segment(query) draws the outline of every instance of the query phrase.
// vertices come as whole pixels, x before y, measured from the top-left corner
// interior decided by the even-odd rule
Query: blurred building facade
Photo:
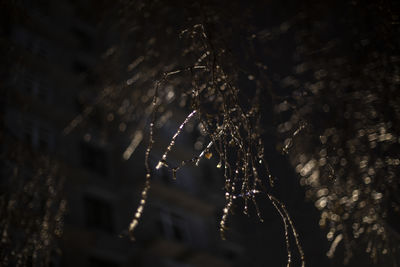
[[[67,201],[67,206],[62,237],[58,240],[51,266],[200,266],[232,266],[242,249],[238,243],[220,241],[218,230],[218,217],[223,198],[218,195],[221,185],[213,180],[216,176],[205,163],[205,168],[189,169],[179,176],[177,181],[172,181],[170,173],[162,172],[156,175],[151,191],[150,198],[140,225],[137,230],[136,242],[129,241],[126,230],[136,208],[144,181],[143,161],[144,149],[143,141],[128,162],[121,158],[132,135],[128,130],[122,133],[118,129],[104,132],[100,111],[94,110],[96,102],[104,90],[93,73],[106,47],[100,40],[107,34],[98,31],[95,16],[90,17],[92,1],[77,2],[64,0],[55,2],[16,1],[16,6],[21,18],[7,27],[6,46],[10,48],[9,58],[13,59],[7,71],[8,80],[3,109],[5,132],[20,142],[33,157],[46,156],[59,165],[59,171],[64,180],[63,192]],[[84,107],[81,101],[82,95],[88,101]],[[174,128],[176,123],[171,123],[171,132]],[[171,136],[165,136],[164,144]]]

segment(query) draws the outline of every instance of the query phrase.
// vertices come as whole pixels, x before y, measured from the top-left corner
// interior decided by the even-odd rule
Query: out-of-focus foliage
[[[300,27],[296,32],[297,60],[294,73],[283,80],[293,91],[290,97],[276,106],[277,112],[289,118],[277,127],[283,135],[289,134],[283,145],[300,177],[300,183],[307,188],[306,196],[315,202],[315,206],[321,211],[320,226],[328,230],[327,237],[333,243],[327,255],[332,257],[338,244],[343,241],[345,248],[345,262],[349,261],[354,251],[364,251],[370,255],[374,262],[384,263],[384,258],[398,259],[400,204],[399,192],[400,112],[400,64],[399,17],[394,2],[386,1],[364,3],[358,2],[349,2],[344,5],[332,4],[317,6],[318,13],[311,11],[305,14],[298,21]]]
[[[14,144],[11,149],[8,145],[1,153],[2,165],[2,180],[0,186],[0,243],[1,249],[0,258],[4,266],[26,266],[30,265],[47,266],[51,263],[51,258],[59,253],[56,239],[62,236],[63,228],[63,221],[66,205],[62,192],[62,179],[60,179],[57,165],[44,155],[38,155],[34,152],[27,150],[25,146],[8,139],[3,139],[9,144]]]

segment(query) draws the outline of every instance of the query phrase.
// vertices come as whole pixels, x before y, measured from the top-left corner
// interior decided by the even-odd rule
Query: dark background
[[[285,136],[278,131],[276,126],[291,119],[290,114],[276,112],[276,106],[285,100],[300,108],[307,99],[291,101],[308,90],[306,84],[314,79],[312,73],[295,77],[297,84],[286,78],[293,74],[295,67],[308,60],[322,68],[338,56],[351,62],[339,67],[347,80],[358,79],[356,66],[363,66],[374,52],[398,58],[398,15],[396,5],[389,1],[361,3],[356,1],[328,2],[269,1],[249,3],[241,2],[235,3],[207,1],[191,3],[176,1],[165,3],[158,1],[2,1],[0,6],[1,28],[1,161],[1,247],[0,258],[5,266],[285,266],[287,259],[283,224],[279,215],[265,196],[260,194],[256,197],[264,222],[260,222],[253,206],[249,204],[249,216],[243,214],[243,202],[237,200],[228,221],[226,240],[220,240],[219,223],[224,205],[223,178],[216,156],[201,161],[198,167],[186,166],[173,181],[171,172],[164,170],[155,171],[147,203],[133,242],[129,238],[127,229],[136,210],[145,181],[144,156],[148,142],[149,109],[152,99],[154,84],[165,73],[191,64],[191,57],[185,57],[186,40],[179,37],[183,30],[199,23],[204,23],[217,48],[226,47],[228,52],[226,69],[238,69],[236,79],[244,99],[257,89],[249,74],[257,73],[256,80],[265,86],[261,99],[263,136],[266,158],[276,185],[270,191],[285,204],[299,234],[306,260],[306,266],[342,266],[346,254],[343,242],[338,246],[333,260],[325,256],[331,244],[326,238],[329,228],[319,228],[320,213],[310,197],[306,200],[306,188],[300,186],[300,176],[295,170],[297,156],[308,150],[299,148],[294,156],[281,153]],[[190,111],[189,105],[178,106],[179,90],[191,84],[183,74],[161,90],[176,93],[157,116],[154,151],[150,159],[153,169],[171,138]],[[174,163],[193,157],[209,140],[201,133],[195,121],[184,128],[169,159]],[[374,262],[355,238],[352,244],[353,255],[347,266],[395,266],[398,254]],[[318,111],[308,118],[312,126],[305,134],[319,136],[326,124],[339,125],[339,116],[320,117]],[[307,106],[312,109],[332,98],[331,109],[342,115],[341,100],[335,91],[327,91],[332,93]],[[390,224],[396,234],[393,248],[398,246],[398,210],[393,208]],[[290,237],[294,267],[301,265],[295,247],[294,239]],[[398,60],[378,70],[389,73],[398,68]],[[398,114],[385,113],[386,119],[396,122]],[[373,44],[363,50],[361,39]],[[304,138],[302,144],[312,146],[314,141]],[[265,72],[256,69],[266,63]],[[398,154],[398,146],[391,149]],[[398,90],[398,82],[392,83]]]

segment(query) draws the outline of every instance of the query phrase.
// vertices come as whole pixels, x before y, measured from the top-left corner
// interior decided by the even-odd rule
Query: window
[[[35,81],[34,77],[32,75],[26,74],[24,75],[23,76],[21,90],[21,91],[27,95],[33,95],[34,93],[37,89],[36,89],[38,85]]]
[[[31,38],[28,39],[25,44],[26,49],[30,51],[33,54],[38,55],[44,58],[47,58],[48,53],[48,49],[44,42],[45,41],[43,41],[39,39],[35,39],[31,37]]]
[[[186,220],[180,215],[177,213],[169,211],[165,209],[164,209],[160,211],[160,225],[162,234],[168,239],[177,241],[181,242],[185,242],[189,241],[189,233]]]
[[[18,44],[22,46],[33,54],[38,55],[44,58],[47,58],[48,54],[48,45],[46,41],[42,39],[34,33],[21,28],[20,28],[15,31],[14,37],[14,41]]]
[[[113,232],[113,221],[112,223],[113,216],[113,212],[112,207],[110,203],[103,199],[92,196],[86,196],[84,199],[85,216],[86,222],[86,227],[101,230],[108,232]]]
[[[17,76],[21,76],[21,81],[19,85],[19,89],[23,94],[39,99],[43,102],[46,103],[50,103],[51,99],[51,96],[50,91],[43,81],[38,78],[38,77],[31,74],[25,73],[21,74]],[[17,77],[17,81],[18,79],[20,77]]]
[[[84,30],[74,26],[74,27],[71,28],[71,32],[74,34],[82,49],[89,51],[93,46],[93,40],[91,36]]]
[[[86,142],[82,142],[81,145],[81,150],[82,162],[83,166],[92,171],[103,176],[107,176],[108,174],[107,155],[104,149],[93,144]]]
[[[155,175],[155,177],[156,179],[161,181],[165,184],[172,184],[174,181],[170,172],[168,172],[166,168],[161,168]]]
[[[38,121],[33,119],[26,119],[21,123],[23,123],[22,128],[22,138],[25,142],[33,147],[44,151],[48,150],[52,150],[54,146],[54,135],[51,129],[46,126]]]
[[[119,267],[119,264],[116,263],[112,261],[104,259],[96,258],[90,258],[89,262],[89,266],[92,267]]]
[[[79,74],[83,73],[87,73],[89,69],[87,65],[81,61],[79,60],[74,60],[72,64],[72,67],[75,73]]]

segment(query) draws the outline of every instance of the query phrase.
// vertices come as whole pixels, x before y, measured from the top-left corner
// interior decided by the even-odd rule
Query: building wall
[[[96,3],[90,1],[80,4],[65,0],[45,4],[23,1],[18,4],[20,9],[27,13],[25,18],[12,25],[7,41],[12,50],[10,57],[14,59],[9,72],[9,87],[4,115],[6,130],[35,155],[45,155],[60,164],[59,174],[65,179],[63,193],[68,202],[63,234],[58,243],[59,249],[52,261],[54,266],[232,266],[230,260],[225,256],[228,246],[219,239],[217,215],[224,199],[216,195],[218,182],[203,180],[207,163],[204,168],[187,169],[180,174],[177,181],[173,181],[168,173],[158,173],[154,179],[149,202],[137,232],[137,240],[133,243],[127,236],[127,228],[135,210],[144,183],[143,158],[145,148],[142,142],[129,160],[122,160],[122,154],[131,138],[130,131],[122,133],[116,128],[102,128],[106,123],[101,115],[99,95],[104,91],[101,79],[94,74],[106,46],[101,40],[113,40],[107,33],[99,32],[94,19],[81,14],[91,13],[85,10]],[[169,141],[170,136],[164,135],[161,144]],[[94,116],[91,108],[95,109],[99,119]],[[79,100],[83,97],[86,101],[84,106]],[[156,151],[161,151],[161,147],[155,147]]]

